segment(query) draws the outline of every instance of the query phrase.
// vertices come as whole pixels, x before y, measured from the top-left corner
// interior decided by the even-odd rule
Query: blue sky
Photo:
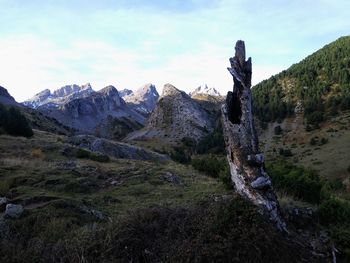
[[[160,92],[164,83],[171,83],[183,90],[190,91],[204,83],[217,88],[224,94],[232,88],[232,80],[226,69],[229,57],[233,55],[235,41],[239,39],[245,40],[248,55],[253,59],[253,84],[275,74],[341,36],[350,34],[350,0],[289,0],[267,0],[263,1],[223,0],[214,1],[204,0],[152,0],[107,0],[103,1],[63,0],[0,0],[0,85],[5,87],[19,102],[46,88],[53,90],[67,84],[84,84],[88,82],[97,90],[111,84],[120,89],[135,89],[146,83],[154,83]]]

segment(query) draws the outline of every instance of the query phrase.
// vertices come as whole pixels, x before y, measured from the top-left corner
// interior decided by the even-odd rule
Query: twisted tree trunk
[[[258,207],[259,212],[269,217],[270,220],[274,222],[279,230],[286,231],[286,226],[281,215],[278,201],[273,189],[271,181],[264,168],[264,156],[259,150],[259,146],[258,137],[254,126],[254,122],[252,112],[252,105],[251,82],[252,70],[251,57],[246,62],[245,49],[245,45],[243,41],[239,40],[236,44],[234,57],[230,58],[231,68],[227,68],[233,77],[234,86],[232,92],[228,92],[226,102],[222,107],[222,120],[225,142],[227,150],[227,156],[230,168],[231,180],[237,192]]]

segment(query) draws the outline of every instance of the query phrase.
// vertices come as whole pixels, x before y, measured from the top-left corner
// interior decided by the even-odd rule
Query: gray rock
[[[173,184],[176,185],[183,185],[183,181],[182,181],[181,177],[180,177],[176,175],[171,173],[171,172],[167,172],[161,176],[161,179],[168,181],[168,182]]]
[[[24,210],[23,206],[22,205],[8,204],[6,206],[5,217],[10,218],[16,219],[20,217],[23,214]]]
[[[167,160],[170,158],[165,155],[159,154],[155,152],[131,145],[125,143],[117,142],[105,139],[95,137],[91,135],[79,135],[77,136],[69,137],[67,142],[76,146],[87,149],[94,152],[107,155],[111,157],[125,159],[150,160]]]
[[[258,177],[258,178],[254,180],[251,184],[251,186],[255,189],[263,189],[267,188],[271,186],[271,180],[265,177]]]

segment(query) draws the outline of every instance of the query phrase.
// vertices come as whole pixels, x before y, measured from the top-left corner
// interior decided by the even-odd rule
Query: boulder
[[[259,177],[252,182],[251,185],[254,189],[261,189],[259,190],[269,188],[271,185],[271,180],[268,178],[262,176],[260,177]]]
[[[23,214],[24,210],[23,206],[22,205],[8,204],[6,206],[5,217],[10,218],[16,219],[20,217]]]

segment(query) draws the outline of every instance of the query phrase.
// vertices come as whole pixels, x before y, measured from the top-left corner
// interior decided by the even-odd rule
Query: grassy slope
[[[266,153],[268,161],[280,158],[279,151],[280,148],[292,150],[293,156],[285,158],[289,162],[316,170],[323,177],[330,180],[341,179],[346,186],[347,191],[346,195],[350,194],[349,173],[348,168],[350,164],[349,160],[350,144],[350,112],[345,112],[328,121],[324,122],[319,129],[314,130],[307,132],[301,116],[294,118],[287,118],[280,124],[276,123],[271,123],[266,130],[261,132],[260,139],[262,146],[262,150]],[[283,131],[281,135],[274,135],[274,128],[278,125],[282,126]],[[310,144],[312,137],[317,141],[315,145]],[[320,143],[323,137],[328,141],[324,144]],[[275,147],[276,152],[272,152]]]
[[[84,159],[77,159],[63,156],[60,151],[69,146],[62,143],[59,136],[43,132],[36,131],[33,139],[18,138],[0,135],[0,150],[1,154],[0,168],[1,186],[0,195],[10,194],[18,202],[37,196],[43,196],[61,199],[70,199],[78,201],[85,201],[93,204],[93,207],[109,214],[120,213],[135,207],[146,207],[163,204],[172,205],[195,201],[209,195],[225,193],[224,188],[220,182],[199,173],[189,167],[172,162],[152,162],[128,160],[113,160],[108,163],[100,163]],[[181,177],[184,182],[184,186],[175,186],[160,178],[165,172],[170,172]]]

